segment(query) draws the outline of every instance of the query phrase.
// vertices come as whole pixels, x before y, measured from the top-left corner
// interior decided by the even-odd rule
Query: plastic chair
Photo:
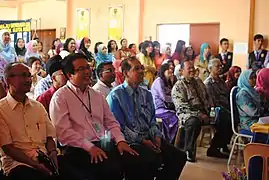
[[[238,110],[236,104],[236,97],[238,89],[237,85],[236,87],[233,87],[230,94],[230,100],[231,118],[232,130],[234,134],[235,137],[233,143],[232,148],[230,152],[229,158],[227,164],[227,168],[229,172],[230,168],[230,164],[234,151],[235,146],[243,147],[247,145],[246,144],[238,142],[239,138],[243,138],[242,137],[251,139],[251,142],[253,136],[239,133],[236,129],[238,128],[237,125],[239,121],[239,115]]]
[[[246,145],[244,149],[244,160],[246,168],[247,176],[249,173],[249,162],[252,158],[257,157],[261,157],[263,160],[262,180],[268,180],[269,176],[268,175],[269,170],[268,167],[269,149],[269,145],[256,143],[251,143],[247,145]],[[255,166],[254,168],[256,168]]]

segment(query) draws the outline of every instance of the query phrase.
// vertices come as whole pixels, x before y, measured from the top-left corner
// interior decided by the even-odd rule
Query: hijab
[[[16,57],[17,57],[15,50],[11,45],[11,43],[10,45],[11,39],[9,39],[9,41],[6,45],[4,42],[4,34],[7,33],[10,35],[10,33],[6,30],[1,30],[0,33],[0,57],[9,63],[16,61]]]
[[[24,42],[24,39],[20,38],[18,38],[15,45],[15,50],[17,54],[17,56],[25,56],[26,52],[26,49],[25,44],[23,48],[19,48],[18,45],[19,40],[23,40]]]
[[[207,43],[203,43],[200,48],[200,59],[199,57],[200,62],[204,63],[205,59],[204,61],[204,52],[207,47],[209,47],[209,44]],[[207,58],[206,56],[206,60],[210,61],[209,60],[211,55],[211,53],[208,53]]]
[[[38,55],[38,51],[34,52],[33,51],[33,44],[38,43],[36,40],[33,40],[29,41],[26,45],[27,52],[26,50],[25,60],[27,61],[27,64],[30,57],[35,57],[41,59],[39,53]]]
[[[260,96],[256,90],[252,87],[250,86],[249,81],[250,77],[252,73],[256,73],[253,70],[249,69],[250,70],[246,70],[241,73],[239,78],[238,80],[238,84],[239,90],[243,90],[249,94],[249,96],[251,96],[253,102],[254,100],[255,104],[260,104]]]
[[[79,48],[79,49],[88,59],[88,61],[90,61],[94,60],[94,56],[93,55],[85,46],[85,45],[89,40],[90,42],[90,39],[86,37],[84,37],[81,41]]]
[[[237,66],[232,66],[229,70],[227,74],[227,79],[226,83],[230,85],[229,86],[230,90],[232,87],[237,86],[237,81],[239,80],[235,78],[235,73],[239,72],[240,71],[241,73],[241,68]]]
[[[97,65],[101,63],[102,62],[112,62],[113,60],[113,55],[111,53],[107,53],[105,54],[102,52],[104,48],[105,48],[107,47],[103,44],[100,44],[97,49],[98,49],[98,52],[96,57]]]
[[[269,100],[269,69],[267,68],[265,68],[260,70],[257,76],[256,89],[259,93],[263,93],[265,97],[265,98]]]

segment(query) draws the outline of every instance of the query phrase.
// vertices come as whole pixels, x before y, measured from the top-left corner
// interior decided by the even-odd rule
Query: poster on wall
[[[123,27],[124,13],[124,9],[123,5],[117,5],[113,6],[109,6],[109,13],[108,30],[108,39],[110,40],[114,40],[118,41],[122,39],[123,38],[123,34],[124,30]]]
[[[86,8],[87,9],[83,8],[78,8],[76,12],[77,24],[76,35],[76,39],[79,40],[80,40],[85,37],[89,37],[90,25],[90,9]]]
[[[60,28],[60,40],[63,41],[66,39],[66,28]]]
[[[23,38],[26,43],[30,41],[31,37],[31,21],[30,19],[28,20],[16,20],[12,21],[10,20],[8,21],[4,20],[0,20],[0,30],[7,30],[10,32],[11,36],[11,45],[14,46],[18,38]]]

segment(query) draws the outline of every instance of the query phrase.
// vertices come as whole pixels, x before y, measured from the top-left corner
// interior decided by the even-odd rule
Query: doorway
[[[39,30],[41,29],[37,30],[36,31],[37,36],[39,39],[43,44],[43,54],[44,52],[47,56],[47,54],[52,45],[53,40],[55,40],[56,36],[56,29],[43,29]],[[32,38],[33,37],[35,33],[32,29],[31,36],[32,34]]]
[[[177,41],[179,40],[183,40],[186,42],[186,46],[187,46],[191,45],[194,49],[195,52],[198,56],[200,49],[200,47],[202,43],[207,43],[210,45],[212,52],[213,55],[217,55],[219,51],[219,38],[220,24],[218,23],[196,23],[194,24],[161,24],[157,25],[157,39],[162,45],[166,43],[171,43],[172,45],[172,52],[173,52],[176,46]]]

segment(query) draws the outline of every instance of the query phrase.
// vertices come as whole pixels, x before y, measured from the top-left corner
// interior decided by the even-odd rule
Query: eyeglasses
[[[134,66],[133,69],[135,71],[143,70],[144,72],[145,69],[143,65],[139,66]]]
[[[90,70],[88,71],[92,70],[92,67],[89,65],[85,66],[82,66],[74,70],[76,72],[84,72],[82,71]]]
[[[10,78],[15,77],[29,78],[34,77],[30,74],[32,73],[28,73],[24,72],[25,73],[11,74],[7,77],[12,77]]]
[[[111,73],[115,72],[115,69],[110,68],[105,70],[101,73]]]

